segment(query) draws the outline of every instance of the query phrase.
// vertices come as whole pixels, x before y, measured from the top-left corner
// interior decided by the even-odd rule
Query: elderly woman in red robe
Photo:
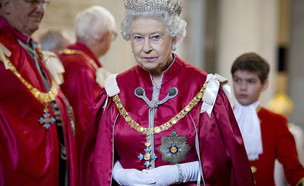
[[[196,184],[211,185],[224,185],[243,186],[253,185],[252,177],[242,138],[229,101],[226,95],[229,91],[224,83],[226,79],[218,75],[208,74],[202,70],[180,59],[174,52],[177,45],[181,42],[185,35],[186,22],[179,17],[183,8],[179,1],[167,0],[162,1],[148,0],[124,0],[124,4],[127,10],[127,14],[121,25],[122,37],[131,43],[133,54],[137,65],[122,73],[110,76],[105,83],[105,87],[100,93],[94,106],[94,112],[88,127],[84,144],[81,164],[80,185],[110,185],[114,184],[127,185],[166,185],[177,184],[192,185]]]

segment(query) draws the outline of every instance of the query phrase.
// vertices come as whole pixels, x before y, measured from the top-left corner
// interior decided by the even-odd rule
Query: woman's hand
[[[143,170],[143,172],[146,172],[149,176],[149,177],[154,179],[156,180],[156,184],[154,185],[161,186],[165,186],[177,183],[179,180],[179,170],[177,165],[164,165],[166,166],[162,166],[149,170]]]
[[[154,179],[145,172],[137,170],[138,169],[124,169],[121,165],[119,161],[116,161],[116,162],[113,168],[113,174],[112,172],[113,178],[118,184],[125,186],[142,186],[155,185],[156,181],[155,179]]]
[[[129,186],[127,185],[138,186],[154,185],[161,186],[165,186],[175,184],[181,182],[185,183],[189,181],[196,181],[198,177],[199,169],[199,161],[196,161],[185,163],[178,165],[170,165],[160,166],[153,169],[140,171],[136,169],[124,169],[121,165],[119,161],[117,161],[114,166],[113,171],[113,179],[121,185]]]
[[[199,169],[199,161],[192,161],[194,162],[190,162],[177,165],[168,165],[162,166],[149,170],[143,170],[143,172],[147,172],[150,177],[150,178],[154,178],[156,180],[156,184],[154,185],[161,186],[169,185],[179,183],[184,183],[193,181],[197,181],[198,177]]]

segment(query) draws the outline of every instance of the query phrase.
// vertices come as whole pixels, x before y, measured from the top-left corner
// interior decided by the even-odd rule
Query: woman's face
[[[134,20],[131,30],[131,35],[130,39],[133,50],[134,57],[139,66],[140,66],[147,71],[153,74],[161,74],[171,63],[173,59],[171,50],[172,48],[172,44],[176,42],[169,34],[166,30],[165,25],[160,21],[152,18],[146,17],[141,17]]]

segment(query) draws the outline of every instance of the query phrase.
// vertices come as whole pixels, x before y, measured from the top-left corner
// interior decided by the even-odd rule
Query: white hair
[[[65,33],[66,32],[64,32],[60,30],[50,30],[41,35],[39,39],[39,43],[41,44],[41,50],[46,51],[52,51],[54,49],[61,49],[62,47],[62,41],[65,39],[69,39]]]
[[[147,17],[161,21],[166,27],[167,32],[168,32],[171,37],[176,38],[176,45],[178,45],[183,40],[186,35],[186,27],[187,23],[179,17],[176,15],[169,15],[167,12],[163,11],[133,11],[129,10],[131,11],[127,11],[127,14],[121,23],[120,31],[122,35],[123,38],[128,41],[130,38],[131,31],[132,25],[135,19],[139,17]]]
[[[88,39],[89,35],[95,39],[100,39],[106,31],[114,31],[115,29],[115,19],[114,17],[108,10],[101,6],[93,6],[83,11],[78,13],[76,17],[76,25],[75,32],[77,39]]]

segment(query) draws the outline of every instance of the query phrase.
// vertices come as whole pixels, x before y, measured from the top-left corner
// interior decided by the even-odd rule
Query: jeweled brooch
[[[152,159],[154,162],[157,157],[157,156],[154,155],[156,154],[151,154],[151,150],[149,148],[151,144],[148,142],[145,143],[146,149],[144,149],[145,153],[144,155],[140,153],[140,155],[138,157],[140,161],[143,160],[145,161],[144,165],[145,165],[147,169],[148,169],[148,168],[151,164]]]
[[[187,143],[187,138],[185,137],[179,137],[176,132],[177,131],[173,130],[170,135],[169,137],[162,137],[162,145],[157,149],[162,156],[162,161],[165,162],[169,162],[173,165],[178,163],[178,162],[186,160],[187,153],[189,152],[190,148],[190,147]]]
[[[49,111],[47,107],[47,106],[46,104],[44,111],[43,117],[40,117],[39,121],[41,125],[42,124],[44,128],[49,129],[51,127],[51,123],[52,125],[55,121],[55,119],[48,113]]]

